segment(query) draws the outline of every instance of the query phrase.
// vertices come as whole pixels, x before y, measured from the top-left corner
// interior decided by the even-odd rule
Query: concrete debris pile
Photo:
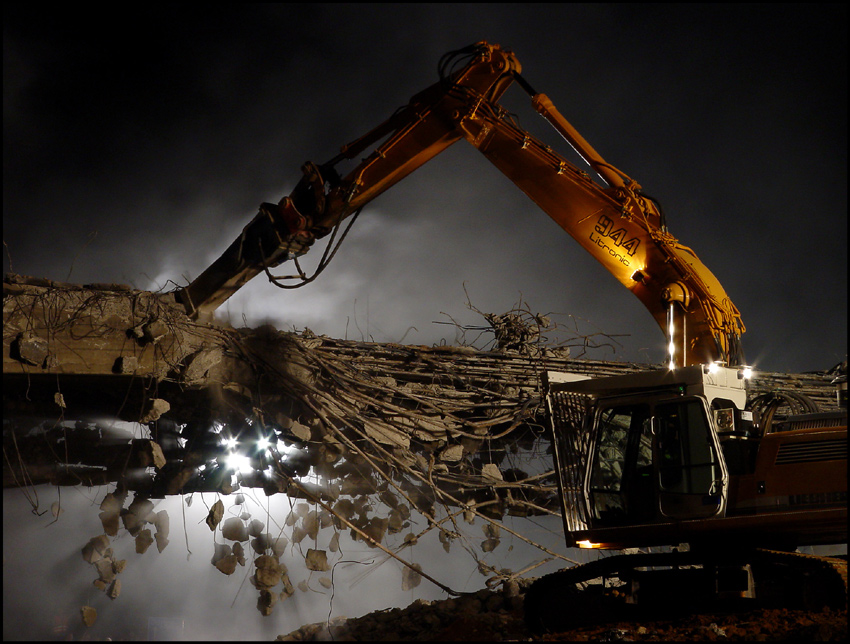
[[[153,515],[149,499],[196,492],[237,494],[240,487],[259,488],[267,495],[285,494],[297,502],[286,522],[289,542],[297,543],[324,528],[348,531],[354,538],[399,560],[406,568],[404,583],[410,588],[423,577],[443,586],[386,546],[388,536],[399,534],[408,545],[434,529],[447,553],[459,536],[459,522],[483,522],[481,553],[494,551],[507,530],[502,517],[557,514],[557,497],[540,388],[541,372],[551,369],[601,377],[649,369],[653,366],[568,358],[566,350],[548,350],[538,342],[551,321],[524,309],[501,315],[485,315],[501,350],[480,351],[468,346],[412,346],[339,340],[304,332],[282,332],[270,326],[241,330],[189,320],[172,294],[154,294],[119,285],[69,285],[8,275],[4,280],[4,486],[53,485],[116,485],[100,507],[104,538],[117,534],[119,517],[142,553],[155,541],[160,552],[168,544],[168,516]],[[226,575],[245,563],[248,538],[256,555],[253,582],[260,595],[259,611],[266,614],[293,589],[275,549],[283,546],[247,516],[222,520],[221,507],[208,518],[208,525],[233,544],[216,550],[212,563]],[[768,392],[779,385],[816,399],[828,408],[833,394],[820,375],[759,374],[753,386]],[[309,550],[304,564],[311,571],[327,571],[327,551]],[[418,533],[410,532],[412,512],[424,516],[426,527]],[[514,573],[489,570],[495,576],[510,580]],[[136,493],[132,504],[123,507],[129,491]],[[103,418],[135,424],[132,430]]]
[[[353,619],[338,617],[325,622],[306,625],[288,634],[278,636],[277,641],[325,641],[330,640],[353,641],[499,641],[527,639],[529,635],[523,623],[522,611],[525,583],[514,581],[494,591],[486,589],[441,601],[417,600],[404,609],[396,608],[377,612]]]
[[[711,612],[704,607],[696,606],[685,614],[659,608],[650,615],[638,616],[633,612],[615,611],[600,618],[589,618],[582,615],[577,607],[566,600],[562,610],[575,616],[576,625],[561,632],[536,633],[525,628],[522,608],[528,583],[522,582],[495,590],[483,590],[459,597],[438,601],[417,600],[407,607],[378,611],[356,618],[335,617],[323,622],[309,624],[287,634],[278,635],[277,641],[487,641],[578,641],[595,642],[618,641],[694,641],[847,641],[847,610],[758,609],[754,610]]]

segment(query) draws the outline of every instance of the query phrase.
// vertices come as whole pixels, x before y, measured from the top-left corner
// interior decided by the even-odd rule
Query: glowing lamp
[[[250,458],[242,454],[241,454],[235,452],[228,455],[225,460],[225,464],[227,468],[236,472],[249,472],[252,470]]]

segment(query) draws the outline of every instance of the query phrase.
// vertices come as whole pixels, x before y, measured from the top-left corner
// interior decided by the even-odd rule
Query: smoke
[[[161,553],[153,545],[143,554],[136,554],[133,538],[123,529],[111,541],[115,559],[127,559],[126,569],[120,573],[121,593],[114,601],[92,585],[98,573],[82,559],[81,548],[92,537],[103,533],[97,513],[106,489],[36,487],[27,492],[45,514],[36,517],[22,490],[4,490],[4,612],[3,639],[55,639],[71,632],[76,640],[85,635],[91,639],[146,639],[165,633],[169,638],[207,640],[239,640],[270,639],[308,624],[340,616],[355,617],[374,610],[406,606],[416,599],[445,599],[446,593],[425,580],[407,592],[402,590],[403,567],[379,550],[369,548],[342,532],[339,538],[339,552],[330,555],[331,571],[313,574],[303,566],[306,548],[327,548],[334,530],[321,529],[315,542],[290,545],[281,560],[287,567],[294,586],[306,581],[307,587],[275,605],[271,615],[264,618],[257,610],[257,592],[247,579],[253,572],[251,560],[227,577],[210,564],[216,543],[224,543],[220,532],[212,533],[204,520],[216,496],[209,494],[154,500],[156,513],[164,509],[170,517],[169,543]],[[457,540],[449,554],[433,534],[399,552],[407,559],[422,566],[423,570],[459,592],[481,589],[485,578]],[[284,521],[294,503],[282,495],[267,497],[243,490],[245,505],[235,505],[235,495],[223,497],[226,518],[250,510],[252,518],[263,521],[272,535],[293,536]],[[487,555],[488,564],[499,570],[534,556],[528,545],[505,534],[501,546]],[[507,519],[525,535],[552,543],[560,540],[560,527],[556,518],[529,520]],[[86,629],[80,617],[80,607],[93,606],[99,615],[93,627]],[[480,525],[470,525],[465,538],[477,548],[484,539]],[[62,512],[55,521],[49,509],[54,501],[61,501]],[[326,589],[319,580],[323,576],[334,583]],[[398,535],[396,548],[402,545],[402,535]],[[53,631],[67,624],[67,631]]]
[[[764,370],[828,369],[846,354],[846,298],[819,295],[846,293],[846,150],[839,144],[846,129],[846,99],[840,70],[823,68],[822,60],[845,61],[835,29],[843,22],[814,16],[790,5],[768,15],[760,8],[682,7],[658,9],[580,5],[493,6],[483,15],[477,5],[408,5],[376,8],[315,4],[252,7],[228,17],[173,9],[136,16],[133,28],[106,35],[79,16],[59,13],[37,22],[22,8],[4,10],[4,231],[14,272],[61,280],[161,285],[196,277],[238,234],[262,201],[277,201],[292,189],[304,160],[325,161],[436,79],[436,63],[444,52],[485,39],[516,51],[528,82],[547,95],[606,159],[632,176],[665,207],[672,233],[697,251],[739,307],[749,330],[744,346]],[[442,338],[430,322],[443,311],[464,309],[466,283],[480,309],[506,311],[521,296],[533,306],[586,319],[610,334],[632,333],[623,359],[661,360],[663,337],[642,307],[476,152],[461,142],[367,206],[357,228],[328,273],[309,287],[315,298],[280,298],[265,287],[230,304],[231,317],[266,317],[267,300],[275,300],[274,318],[339,336],[355,317],[365,338],[398,340],[414,325],[423,344]],[[524,127],[561,150],[559,140],[512,90],[505,99]]]

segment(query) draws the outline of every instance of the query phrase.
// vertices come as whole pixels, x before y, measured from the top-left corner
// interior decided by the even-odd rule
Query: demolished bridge
[[[451,591],[385,546],[387,536],[408,532],[412,512],[427,519],[421,534],[407,533],[401,547],[436,529],[446,551],[458,535],[456,520],[483,521],[485,553],[498,546],[503,517],[560,513],[540,382],[545,370],[567,371],[597,377],[653,369],[651,365],[570,358],[568,349],[543,346],[538,332],[517,315],[485,316],[502,349],[485,352],[468,346],[421,346],[341,340],[304,332],[283,332],[269,326],[246,330],[192,321],[172,293],[153,293],[113,284],[72,285],[9,275],[4,280],[3,380],[4,420],[3,487],[114,485],[100,505],[103,531],[83,549],[84,560],[99,567],[97,583],[114,599],[120,590],[114,577],[124,565],[108,556],[108,537],[118,535],[120,519],[142,553],[154,540],[146,524],[155,525],[158,549],[168,544],[168,520],[148,500],[205,491],[227,496],[245,487],[299,499],[285,522],[293,544],[329,525],[393,556],[405,565],[404,586],[416,585],[420,575]],[[206,523],[234,545],[216,549],[213,564],[226,575],[246,561],[241,543],[253,535],[257,570],[252,582],[260,590],[258,609],[266,616],[275,602],[293,593],[287,574],[275,568],[283,541],[233,517],[220,526],[223,505],[215,502]],[[796,411],[837,407],[829,375],[761,373],[751,383],[756,394],[784,390],[782,403]],[[325,550],[307,550],[307,570],[327,570]],[[504,580],[510,571],[492,569],[478,561],[482,572]],[[275,595],[270,577],[283,580],[283,591]],[[513,533],[556,558],[571,561]],[[135,499],[124,508],[129,491]]]
[[[255,455],[252,472],[241,475],[239,484],[263,488],[267,493],[308,494],[291,484],[311,471],[323,481],[313,492],[331,503],[354,490],[378,492],[398,477],[405,479],[412,504],[426,512],[438,499],[486,508],[493,514],[550,512],[556,509],[556,489],[548,471],[532,472],[515,456],[548,447],[540,388],[541,372],[555,370],[602,376],[652,369],[653,365],[571,359],[567,351],[530,344],[503,351],[481,351],[465,346],[420,346],[340,340],[305,332],[281,332],[269,326],[241,330],[191,321],[173,295],[139,291],[120,285],[71,285],[9,275],[4,281],[4,484],[98,485],[111,482],[152,497],[201,491],[232,492],[233,484],[224,461],[223,438],[245,441],[253,434],[282,445],[279,464],[269,455]],[[758,373],[752,383],[754,392],[791,391],[825,409],[835,408],[834,392],[824,374]],[[115,421],[137,423],[142,432],[116,429]]]

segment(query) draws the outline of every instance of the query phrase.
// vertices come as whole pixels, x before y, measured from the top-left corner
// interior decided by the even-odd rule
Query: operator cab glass
[[[603,409],[598,416],[598,436],[590,474],[590,493],[592,509],[592,517],[605,523],[619,523],[647,517],[653,513],[652,474],[652,444],[650,408],[647,404],[618,406]]]
[[[705,405],[700,398],[678,398],[651,404],[643,403],[612,404],[597,411],[595,438],[587,479],[589,514],[592,524],[598,526],[623,525],[656,520],[702,518],[716,515],[721,509],[722,469]]]

